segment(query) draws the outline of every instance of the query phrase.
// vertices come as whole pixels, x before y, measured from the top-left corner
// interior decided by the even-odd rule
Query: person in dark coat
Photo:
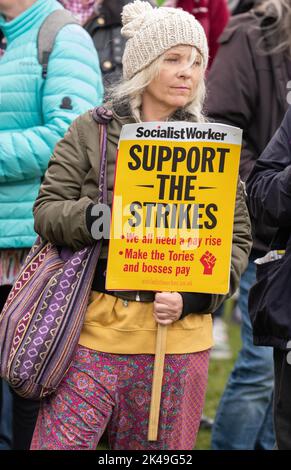
[[[255,223],[259,220],[261,224],[267,224],[288,232],[288,246],[290,242],[291,198],[291,116],[291,108],[289,107],[281,126],[257,162],[247,182],[247,189],[249,196],[249,207]],[[277,446],[279,450],[291,450],[291,406],[290,402],[291,386],[291,354],[286,350],[274,346],[275,385],[274,404],[274,422]],[[290,290],[289,281],[285,289]],[[289,13],[289,22],[291,17],[291,7]],[[286,309],[290,310],[290,305],[286,305]],[[291,318],[290,316],[289,332],[291,327]],[[287,345],[291,348],[290,340]],[[275,333],[270,331],[270,336]]]
[[[240,127],[244,130],[240,169],[240,176],[245,182],[256,161],[280,124],[288,105],[286,98],[288,82],[291,76],[290,43],[290,5],[286,0],[266,0],[254,9],[244,14],[233,17],[220,39],[220,48],[208,78],[208,97],[206,101],[206,112],[213,120]],[[272,448],[274,443],[272,424],[273,361],[271,348],[258,348],[253,345],[252,327],[250,322],[247,304],[249,289],[255,281],[255,268],[254,259],[265,254],[274,235],[274,228],[257,222],[255,226],[253,247],[248,268],[241,280],[239,305],[242,312],[242,339],[243,345],[218,408],[212,435],[212,448],[217,449],[237,449]]]
[[[96,13],[92,15],[84,25],[85,28],[89,33],[93,40],[94,44],[99,56],[100,65],[104,84],[107,87],[119,81],[122,75],[122,57],[125,46],[125,40],[121,34],[121,29],[122,25],[121,20],[121,13],[123,8],[127,3],[131,3],[133,0],[103,0],[98,2],[98,6],[94,8]]]

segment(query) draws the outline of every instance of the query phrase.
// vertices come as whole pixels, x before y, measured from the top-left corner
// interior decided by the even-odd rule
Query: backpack
[[[56,10],[46,17],[41,26],[39,30],[37,41],[38,59],[39,62],[42,67],[42,77],[45,79],[47,75],[47,71],[49,59],[51,53],[53,49],[55,40],[58,33],[63,27],[69,24],[79,24],[79,23],[68,10]]]
[[[79,24],[78,22],[69,11],[65,10],[56,10],[46,17],[41,26],[39,30],[37,41],[38,61],[42,68],[42,77],[45,79],[47,75],[47,71],[49,59],[51,53],[53,49],[55,40],[58,33],[63,27],[69,24]],[[0,47],[1,51],[5,51],[6,45],[3,44],[2,41],[4,37],[3,33],[0,29]],[[2,55],[0,52],[0,57]]]

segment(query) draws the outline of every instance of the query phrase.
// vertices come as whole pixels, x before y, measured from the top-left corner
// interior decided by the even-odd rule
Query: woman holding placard
[[[226,296],[202,293],[135,291],[107,291],[105,287],[107,244],[105,239],[92,287],[92,293],[78,347],[72,364],[55,395],[43,401],[31,449],[95,449],[107,425],[111,449],[192,449],[196,439],[206,391],[209,352],[212,345],[212,323],[211,314],[221,303]],[[107,122],[107,185],[108,201],[111,205],[118,140],[123,125],[129,123],[155,121],[205,121],[201,111],[205,92],[204,77],[208,59],[207,41],[203,29],[193,16],[181,10],[166,8],[153,9],[150,4],[138,0],[123,9],[123,33],[127,40],[123,61],[123,81],[113,90],[110,102],[102,109],[98,108],[76,120],[65,137],[56,148],[34,209],[36,231],[54,244],[67,246],[74,249],[93,244],[94,202],[99,201],[97,184],[100,159],[98,128],[96,124]],[[234,292],[247,262],[251,244],[249,220],[241,184],[239,183],[236,197],[230,281],[230,295]],[[168,326],[165,362],[157,441],[149,441],[147,437],[157,325]]]

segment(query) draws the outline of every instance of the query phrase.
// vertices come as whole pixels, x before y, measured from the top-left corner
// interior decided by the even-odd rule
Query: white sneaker
[[[213,331],[214,345],[211,351],[210,357],[213,359],[222,360],[227,359],[231,359],[232,355],[231,349],[230,349],[226,323],[220,318],[214,318],[213,327]]]

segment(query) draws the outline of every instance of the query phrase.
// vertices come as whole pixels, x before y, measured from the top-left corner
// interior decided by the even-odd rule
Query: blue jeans
[[[251,286],[255,281],[255,262],[250,261],[248,267],[241,280],[240,289],[239,304],[242,314],[242,327],[241,331],[242,347],[230,376],[218,408],[212,432],[212,439],[211,448],[215,450],[234,450],[273,449],[275,442],[273,429],[272,406],[274,380],[273,349],[268,347],[258,347],[253,345],[252,328],[248,312],[248,293]]]

